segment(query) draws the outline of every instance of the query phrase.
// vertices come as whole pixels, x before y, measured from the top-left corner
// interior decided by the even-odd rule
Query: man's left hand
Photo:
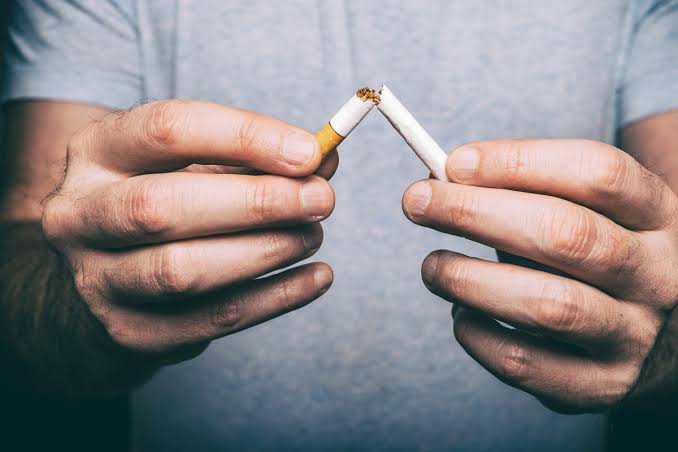
[[[461,346],[479,363],[503,381],[532,394],[548,406],[560,412],[602,411],[632,396],[645,363],[678,298],[678,197],[658,175],[654,174],[619,149],[603,143],[581,140],[505,140],[472,143],[455,150],[447,160],[447,174],[452,183],[429,180],[416,182],[404,193],[403,212],[415,223],[482,243],[515,256],[518,263],[490,262],[443,250],[431,253],[422,264],[422,277],[427,287],[436,294],[457,304],[454,314],[454,333]]]

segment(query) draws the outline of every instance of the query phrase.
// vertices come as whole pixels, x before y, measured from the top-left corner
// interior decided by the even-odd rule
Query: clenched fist
[[[510,140],[472,143],[455,150],[448,159],[446,171],[452,184],[431,180],[414,183],[404,195],[403,205],[406,215],[417,224],[475,240],[504,252],[504,263],[487,262],[448,251],[436,251],[428,256],[422,266],[423,281],[432,292],[458,304],[454,314],[454,332],[459,342],[474,359],[505,382],[529,392],[554,409],[565,412],[598,411],[615,405],[634,393],[642,369],[678,297],[678,198],[661,178],[618,149],[602,143],[579,140]],[[515,328],[506,328],[499,320]]]
[[[208,341],[251,326],[307,304],[329,289],[333,274],[326,264],[309,264],[268,277],[256,278],[314,255],[322,243],[322,227],[317,223],[330,215],[334,205],[334,193],[325,179],[312,175],[322,162],[319,147],[312,134],[271,118],[210,103],[182,101],[165,101],[148,104],[120,114],[113,114],[76,134],[69,143],[66,178],[45,206],[42,222],[45,235],[68,260],[79,294],[114,342],[125,349],[160,358],[163,363],[186,359],[204,349]],[[319,170],[327,176],[336,166],[336,155]]]

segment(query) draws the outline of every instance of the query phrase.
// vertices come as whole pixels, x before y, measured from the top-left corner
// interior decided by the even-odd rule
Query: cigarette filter
[[[385,84],[379,91],[380,100],[377,107],[386,118],[427,167],[436,179],[443,181],[448,181],[445,169],[445,164],[448,156],[388,88]]]
[[[366,87],[357,91],[341,109],[315,135],[320,144],[322,153],[324,157],[337,147],[351,132],[379,101],[379,96],[375,91]]]

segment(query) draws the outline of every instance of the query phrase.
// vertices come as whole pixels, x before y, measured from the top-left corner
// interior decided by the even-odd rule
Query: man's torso
[[[604,419],[596,416],[565,417],[550,412],[529,396],[503,385],[469,358],[453,340],[449,305],[424,289],[419,274],[421,260],[432,249],[445,248],[493,260],[492,249],[411,225],[401,213],[400,197],[411,181],[428,176],[424,167],[376,111],[340,146],[341,165],[333,181],[338,205],[325,226],[325,243],[317,256],[335,269],[335,284],[321,300],[292,314],[216,342],[198,359],[164,370],[136,394],[134,404],[136,450],[393,449],[519,450],[528,443],[533,450],[592,450],[603,445]],[[234,4],[215,1],[184,0],[175,2],[139,1],[136,9],[147,98],[181,97],[207,99],[271,115],[312,130],[319,128],[358,87],[386,82],[445,150],[467,141],[500,137],[574,137],[612,141],[617,120],[617,89],[630,28],[627,4],[618,0],[438,2],[383,2],[367,5],[357,1],[291,1],[278,4],[260,0]]]

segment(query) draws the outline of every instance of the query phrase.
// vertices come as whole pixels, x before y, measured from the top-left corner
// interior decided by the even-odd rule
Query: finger
[[[538,270],[556,275],[568,277],[566,273],[552,267],[547,266],[526,258],[512,254],[504,252],[500,250],[496,250],[497,258],[499,262],[512,264],[521,266],[527,268]]]
[[[315,253],[322,243],[322,226],[314,224],[302,228],[257,232],[182,241],[114,253],[98,254],[98,265],[108,288],[109,298],[120,303],[133,304],[167,301],[171,299],[184,298],[216,290],[260,276],[308,257]]]
[[[146,352],[164,353],[193,344],[211,340],[240,331],[304,306],[314,300],[327,291],[333,280],[331,268],[327,264],[315,263],[288,270],[273,276],[252,281],[240,286],[236,289],[183,303],[161,306],[148,306],[146,311],[126,306],[116,306],[113,312],[109,313],[107,328],[113,339],[120,344],[129,348]]]
[[[301,180],[277,176],[259,176],[182,173],[173,173],[137,176],[103,187],[83,198],[75,199],[73,220],[69,228],[89,244],[105,248],[115,248],[142,243],[153,243],[296,223],[317,222],[329,216],[334,207],[334,193],[327,181],[315,175]]]
[[[325,158],[316,172],[316,174],[328,180],[334,175],[338,167],[339,161],[339,155],[335,147]]]
[[[448,159],[446,169],[451,181],[472,185],[532,192],[557,196],[594,209],[621,224],[639,230],[661,229],[674,221],[676,210],[676,197],[660,177],[647,170],[629,155],[614,147],[603,143],[585,140],[499,140],[471,143],[454,150]]]
[[[239,166],[215,165],[208,165],[192,164],[178,171],[182,172],[216,174],[231,174],[254,175],[262,174],[260,172],[251,168]]]
[[[149,103],[123,113],[112,114],[74,136],[69,145],[69,153],[88,157],[106,168],[126,175],[178,169],[194,163],[245,166],[276,174],[291,176],[311,175],[321,162],[321,152],[318,143],[313,134],[270,117],[213,103],[194,101],[171,100]]]
[[[556,401],[565,406],[576,411],[597,411],[620,401],[630,389],[637,377],[636,366],[625,366],[613,363],[597,362],[566,347],[561,347],[547,340],[519,331],[503,327],[496,321],[467,309],[457,309],[454,319],[454,333],[460,345],[482,366],[505,383],[523,390],[538,397],[547,399],[552,403]]]
[[[568,274],[620,295],[645,295],[635,293],[646,286],[645,281],[655,277],[646,264],[647,245],[640,235],[627,230],[598,213],[564,200],[543,195],[425,180],[415,183],[406,191],[403,201],[404,212],[415,223],[468,238],[509,253],[515,254],[561,270]]]
[[[434,293],[448,300],[474,309],[520,329],[547,335],[559,340],[576,345],[591,352],[610,356],[614,353],[621,354],[638,354],[640,348],[647,351],[653,346],[655,336],[652,332],[641,327],[653,321],[647,318],[646,311],[637,305],[621,302],[590,286],[574,280],[514,265],[486,261],[447,251],[441,250],[430,254],[422,263],[422,278],[427,287]]]

